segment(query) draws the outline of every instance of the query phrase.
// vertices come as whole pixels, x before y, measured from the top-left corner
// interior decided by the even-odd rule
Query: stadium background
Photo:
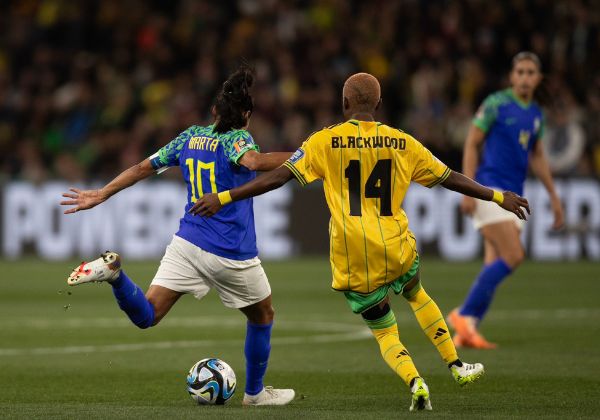
[[[0,1],[0,189],[2,256],[0,266],[0,408],[6,417],[191,417],[195,414],[181,385],[187,367],[207,353],[224,357],[243,377],[243,320],[223,308],[213,295],[199,306],[191,299],[183,299],[160,327],[144,333],[129,328],[108,295],[92,287],[67,292],[63,282],[70,266],[109,247],[124,253],[131,275],[146,287],[183,208],[183,192],[176,169],[121,194],[98,208],[70,217],[61,216],[60,193],[70,186],[97,186],[148,156],[189,125],[209,122],[211,100],[221,83],[243,58],[256,67],[255,107],[250,130],[264,152],[293,150],[314,130],[340,121],[340,89],[348,74],[369,71],[381,80],[384,100],[379,119],[413,134],[453,169],[460,169],[462,147],[472,115],[487,93],[506,86],[511,56],[525,48],[542,58],[547,129],[544,141],[566,208],[567,230],[553,234],[546,193],[534,180],[525,191],[535,210],[524,235],[530,258],[555,262],[529,262],[503,287],[484,331],[503,344],[496,353],[465,352],[468,359],[485,361],[491,375],[473,394],[457,394],[429,345],[397,299],[394,303],[403,336],[434,391],[434,407],[441,415],[487,417],[519,416],[592,417],[598,408],[598,288],[600,249],[600,8],[599,0],[453,1],[238,0],[229,2],[113,0],[72,2],[65,0]],[[326,215],[320,188],[291,186],[256,200],[258,244],[266,264],[275,294],[278,324],[269,377],[277,385],[293,384],[307,398],[286,411],[261,411],[266,417],[363,418],[367,415],[393,416],[399,408],[400,385],[378,358],[374,345],[340,298],[328,290]],[[415,186],[404,203],[423,254],[428,288],[445,312],[458,304],[479,268],[480,238],[458,211],[459,196],[439,188],[431,191]],[[202,413],[235,418],[251,415],[227,406],[230,411]],[[357,400],[356,374],[372,385]],[[316,357],[328,367],[326,371],[310,362]],[[567,281],[569,300],[562,296]],[[349,349],[340,355],[339,342]],[[565,390],[578,394],[577,402]]]
[[[3,2],[0,8],[0,160],[3,191],[3,253],[13,258],[32,251],[46,258],[59,259],[74,255],[85,256],[107,248],[122,248],[123,230],[115,224],[104,224],[112,233],[94,232],[95,243],[81,244],[77,223],[62,218],[55,197],[58,190],[70,185],[97,185],[151,154],[191,124],[209,122],[212,99],[225,76],[244,58],[256,67],[255,109],[250,129],[263,151],[294,150],[314,130],[340,120],[340,88],[349,74],[368,70],[381,80],[384,100],[379,119],[412,133],[453,169],[460,170],[462,144],[475,109],[488,93],[505,86],[512,55],[526,48],[541,56],[545,78],[541,96],[545,103],[548,127],[544,141],[556,176],[567,180],[559,186],[567,208],[567,229],[560,234],[550,233],[547,197],[535,187],[529,194],[537,214],[524,236],[534,259],[600,259],[600,193],[597,182],[600,169],[600,63],[599,3],[595,1],[481,1],[439,2],[273,1],[243,0],[215,5],[208,1],[128,1],[126,14],[120,1],[74,2],[47,0]],[[272,258],[328,252],[324,228],[327,216],[317,191],[298,195],[297,187],[282,201],[265,198],[257,221],[270,236],[259,235],[263,257]],[[471,259],[478,255],[479,241],[469,222],[459,216],[456,198],[447,211],[440,213],[441,190],[426,198],[408,199],[409,215],[422,246],[449,259]],[[126,224],[144,246],[132,245],[131,258],[157,258],[176,227],[180,207],[168,205],[159,228],[152,225],[156,215],[143,206]],[[465,251],[448,252],[442,243],[466,242]],[[178,171],[173,169],[159,179],[178,179]],[[301,215],[311,212],[316,223],[303,223]],[[270,222],[276,213],[282,219],[276,230]],[[153,197],[153,201],[168,201],[173,196],[165,193],[164,199]],[[35,208],[28,205],[32,199],[39,203]],[[46,184],[60,179],[64,185]],[[573,179],[588,178],[582,185]],[[122,205],[136,209],[136,202]]]

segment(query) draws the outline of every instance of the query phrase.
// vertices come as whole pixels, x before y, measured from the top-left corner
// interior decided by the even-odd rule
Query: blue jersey
[[[255,172],[237,164],[242,155],[250,150],[259,150],[249,132],[245,130],[233,130],[226,133],[215,133],[212,125],[207,127],[193,126],[184,131],[150,158],[153,167],[158,170],[170,166],[180,166],[185,181],[187,185],[188,197],[184,215],[180,222],[180,226],[176,235],[213,254],[235,260],[245,260],[258,256],[256,241],[252,199],[240,200],[223,207],[218,213],[209,218],[191,215],[188,211],[203,194],[221,192],[243,185],[256,177]]]
[[[544,124],[544,119],[542,111],[538,104],[534,102],[526,104],[515,97],[510,88],[492,94],[486,98],[473,120],[473,124],[483,130],[486,134],[479,166],[476,173],[475,180],[484,185],[512,191],[522,196],[527,173],[529,154],[535,144],[543,136]]]

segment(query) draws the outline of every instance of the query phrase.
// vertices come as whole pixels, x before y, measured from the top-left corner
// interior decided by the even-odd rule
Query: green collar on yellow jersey
[[[347,121],[347,122],[352,124],[356,126],[358,126],[361,121],[361,120],[351,119]],[[382,124],[381,122],[373,121],[362,121],[363,122],[372,123],[376,123],[377,126],[381,126]]]

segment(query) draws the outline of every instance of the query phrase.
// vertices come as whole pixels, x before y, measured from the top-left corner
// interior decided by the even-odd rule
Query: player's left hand
[[[500,204],[501,207],[517,215],[521,220],[527,220],[525,213],[523,209],[525,209],[528,214],[531,214],[528,201],[524,198],[510,191],[506,191],[502,194],[504,198],[502,204]]]
[[[215,214],[221,209],[222,205],[219,200],[217,194],[213,193],[209,193],[202,196],[192,207],[189,211],[190,214],[209,217]]]
[[[555,197],[551,197],[551,206],[554,218],[554,222],[552,226],[553,230],[560,230],[564,225],[564,212],[561,200],[558,196],[553,196]]]

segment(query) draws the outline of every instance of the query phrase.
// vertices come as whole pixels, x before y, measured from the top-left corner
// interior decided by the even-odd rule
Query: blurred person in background
[[[510,88],[493,93],[486,98],[474,118],[465,143],[463,158],[463,174],[489,187],[523,193],[528,166],[541,181],[549,193],[554,218],[553,229],[560,229],[563,225],[563,207],[555,188],[541,139],[544,133],[544,118],[541,107],[534,99],[535,92],[542,80],[541,63],[537,55],[530,52],[520,52],[513,58],[510,76]],[[455,329],[454,341],[457,346],[492,349],[497,345],[486,340],[479,331],[479,326],[488,310],[498,286],[520,265],[525,257],[525,252],[520,240],[520,233],[524,223],[516,215],[488,202],[465,196],[461,204],[463,212],[473,217],[474,226],[480,231],[484,239],[484,265],[462,305],[451,312],[447,318],[449,325]]]

